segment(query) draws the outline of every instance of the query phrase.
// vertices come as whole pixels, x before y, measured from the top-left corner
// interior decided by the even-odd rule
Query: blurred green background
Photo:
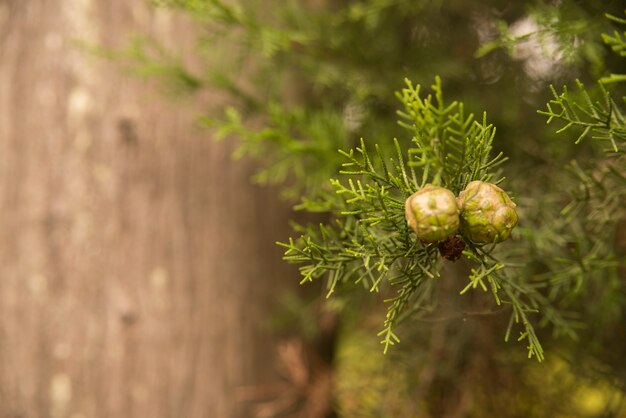
[[[538,113],[552,97],[551,88],[582,81],[594,98],[601,94],[597,79],[625,72],[624,61],[601,37],[625,29],[604,15],[624,16],[624,3],[575,0],[515,2],[502,1],[340,0],[158,0],[153,2],[0,0],[0,127],[1,255],[0,415],[11,417],[450,417],[626,417],[626,334],[624,310],[626,228],[623,183],[602,185],[617,192],[609,208],[604,200],[581,199],[574,219],[560,212],[584,187],[576,167],[593,177],[609,166],[624,177],[624,158],[607,153],[604,143],[588,140],[575,144],[576,134],[560,134]],[[407,148],[412,137],[396,123],[400,103],[395,95],[407,78],[428,90],[436,76],[441,76],[447,101],[462,100],[467,111],[486,116],[497,128],[494,148],[510,157],[503,169],[506,187],[518,205],[520,220],[513,239],[501,250],[521,263],[526,277],[554,277],[553,288],[539,289],[565,321],[555,325],[548,314],[532,316],[547,357],[542,363],[527,359],[524,344],[503,341],[509,316],[480,292],[459,298],[470,267],[463,263],[444,265],[445,276],[422,314],[407,318],[399,327],[402,342],[384,356],[377,335],[384,318],[386,289],[376,295],[356,286],[344,288],[327,300],[323,282],[300,286],[298,270],[285,264],[275,243],[291,236],[290,219],[303,224],[330,221],[323,202],[344,160],[337,150],[356,147],[360,138],[389,150],[395,137]],[[610,83],[615,99],[624,95],[624,84]],[[291,210],[303,201],[318,214]]]

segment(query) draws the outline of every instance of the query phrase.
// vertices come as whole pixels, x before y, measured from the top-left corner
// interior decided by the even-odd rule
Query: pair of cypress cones
[[[408,224],[413,230],[421,241],[428,244],[441,241],[454,239],[460,241],[455,235],[459,232],[464,239],[480,244],[498,243],[508,239],[518,220],[515,209],[516,205],[503,190],[494,184],[481,181],[471,181],[457,198],[450,190],[430,184],[426,185],[407,199],[405,205],[405,213]]]

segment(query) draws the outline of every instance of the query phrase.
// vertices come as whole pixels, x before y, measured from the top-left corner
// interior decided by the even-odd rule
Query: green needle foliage
[[[626,118],[608,91],[600,84],[601,99],[594,101],[585,87],[581,82],[577,80],[578,95],[571,94],[565,86],[560,95],[552,85],[551,90],[554,97],[547,105],[547,110],[537,112],[548,117],[547,124],[557,120],[565,122],[564,126],[559,129],[556,133],[562,133],[572,128],[580,128],[581,132],[574,143],[579,143],[585,138],[590,137],[595,140],[608,142],[615,153],[624,153],[626,142]]]
[[[360,284],[372,293],[388,287],[395,290],[395,295],[385,300],[388,306],[383,328],[380,334],[385,351],[400,340],[395,331],[397,325],[412,314],[433,311],[433,289],[441,278],[442,259],[436,244],[424,245],[408,227],[404,213],[404,201],[428,182],[458,192],[473,180],[491,181],[499,177],[497,168],[505,159],[501,153],[491,158],[495,128],[486,122],[486,115],[479,123],[472,114],[465,114],[463,104],[458,102],[445,103],[439,77],[432,87],[433,93],[422,97],[420,85],[414,86],[407,80],[407,86],[397,95],[405,109],[398,113],[402,119],[399,124],[412,133],[412,145],[403,147],[398,140],[394,140],[395,155],[386,155],[377,144],[371,151],[364,140],[356,150],[340,151],[347,161],[343,165],[342,178],[330,180],[336,194],[327,196],[333,216],[332,223],[308,228],[303,236],[282,245],[286,247],[285,260],[305,264],[300,269],[304,283],[327,276],[329,297],[341,286]],[[529,355],[542,361],[544,354],[529,317],[541,303],[538,293],[515,277],[507,277],[507,264],[496,256],[494,245],[477,245],[468,241],[465,255],[474,267],[461,294],[476,288],[491,292],[496,305],[510,305],[511,317],[506,334],[507,340],[514,325],[519,324],[522,330],[519,339],[527,342]]]
[[[494,182],[495,168],[507,159],[500,152],[494,159],[490,156],[495,130],[494,126],[486,124],[486,114],[481,123],[476,122],[473,114],[465,115],[463,104],[455,101],[446,106],[443,96],[440,79],[436,78],[435,84],[432,88],[435,96],[428,95],[424,100],[420,99],[420,86],[415,87],[407,80],[407,87],[396,95],[404,106],[404,111],[397,112],[402,119],[399,124],[414,134],[413,140],[415,147],[409,150],[410,166],[423,168],[426,177],[430,172],[435,184],[441,184],[456,193],[464,189],[470,181],[477,180]],[[499,183],[503,179],[499,179],[494,183]]]
[[[407,405],[417,406],[413,393],[421,393],[428,414],[408,413],[417,416],[591,416],[569,400],[579,399],[582,376],[624,389],[626,372],[623,327],[626,316],[626,240],[626,106],[620,93],[625,76],[607,71],[624,57],[626,35],[620,2],[569,1],[552,2],[367,0],[324,1],[196,0],[156,0],[155,4],[185,11],[202,28],[196,40],[197,63],[191,71],[179,56],[146,40],[138,41],[110,57],[128,65],[137,73],[159,79],[179,92],[221,91],[229,100],[226,112],[207,110],[200,120],[220,137],[236,137],[237,156],[248,155],[260,161],[254,181],[279,185],[298,209],[320,213],[325,222],[318,225],[295,225],[297,236],[284,244],[286,260],[300,265],[302,283],[326,283],[326,294],[343,307],[341,337],[370,332],[372,318],[385,350],[403,340],[384,360],[367,352],[363,356],[384,365],[381,377],[394,391],[405,382],[411,390]],[[422,244],[404,218],[404,200],[428,183],[447,188],[457,195],[474,179],[502,185],[504,154],[508,155],[506,188],[515,192],[519,222],[510,240],[497,245],[477,245],[465,239],[464,256],[454,264],[441,257],[437,244]],[[508,352],[503,356],[494,334],[525,343],[530,357],[544,359],[542,343],[552,355],[540,366]],[[408,82],[395,98],[391,93],[408,73],[415,80],[426,80],[439,73],[446,81],[446,95],[463,98],[464,103],[445,100],[439,78],[428,92]],[[447,411],[468,395],[481,403],[470,411]],[[576,380],[563,379],[552,371],[561,356],[567,362],[566,374],[576,373]],[[382,400],[373,415],[355,413],[348,416],[399,416]],[[385,300],[386,313],[369,312],[371,296]],[[581,79],[575,87],[548,90],[549,84]],[[384,362],[395,365],[394,372],[407,374],[406,382],[395,381]],[[490,119],[468,113],[466,109],[488,109]],[[466,316],[489,314],[489,320],[464,321]],[[358,375],[359,384],[377,376]],[[358,389],[357,405],[363,406],[363,393]],[[606,406],[617,417],[620,406]],[[493,387],[506,387],[495,396]]]
[[[613,51],[621,57],[626,57],[626,31],[622,31],[614,30],[612,35],[602,34],[602,38],[606,45],[610,46]],[[600,78],[600,82],[605,83],[621,82],[626,81],[626,74],[610,74],[609,76]],[[620,18],[606,13],[606,17],[610,20],[621,25],[626,25],[626,19]]]
[[[538,113],[547,117],[547,123],[560,123],[561,127],[556,132],[563,135],[571,135],[576,145],[591,139],[591,145],[598,149],[597,157],[585,162],[573,161],[568,168],[569,181],[574,187],[570,190],[568,202],[559,214],[566,222],[552,224],[552,229],[558,236],[567,238],[566,242],[551,248],[546,258],[554,257],[554,262],[545,274],[550,277],[550,294],[554,299],[558,293],[562,296],[562,308],[575,308],[585,316],[595,318],[596,323],[606,324],[619,320],[626,297],[626,290],[620,277],[620,268],[624,269],[624,256],[616,245],[620,232],[620,224],[626,217],[626,136],[625,96],[618,102],[611,91],[607,90],[607,79],[599,79],[598,88],[590,92],[580,80],[576,82],[576,90],[571,91],[565,86],[560,93],[551,85],[552,100]],[[621,55],[621,50],[615,47],[615,40],[620,39],[617,30],[614,38],[604,36],[605,42]],[[591,298],[601,301],[594,307],[584,302]],[[624,20],[611,17],[613,21],[626,24]],[[611,82],[620,81],[612,77]]]
[[[589,13],[588,5],[581,5],[574,2],[561,4],[546,2],[527,2],[522,6],[526,8],[526,27],[520,33],[516,33],[515,26],[503,20],[497,20],[494,26],[499,34],[498,38],[489,41],[480,46],[476,52],[476,57],[482,57],[502,48],[512,55],[516,55],[516,48],[521,44],[531,42],[536,44],[553,59],[563,59],[571,66],[586,60],[600,66],[603,53],[602,46],[594,41],[596,31],[605,24],[605,20],[598,13]],[[558,46],[555,51],[551,51],[554,46]]]
[[[240,112],[232,107],[227,109],[225,118],[200,117],[202,124],[215,129],[217,139],[235,136],[246,139],[240,143],[235,152],[235,157],[251,156],[260,160],[270,160],[271,163],[259,169],[253,177],[253,181],[263,184],[279,184],[283,186],[283,195],[294,200],[302,194],[315,194],[320,184],[330,176],[336,173],[337,167],[341,164],[340,156],[336,154],[337,147],[345,147],[348,141],[342,117],[335,112],[320,110],[312,112],[297,106],[285,107],[273,102],[267,105],[266,112],[267,118],[264,128],[252,128],[246,125]]]

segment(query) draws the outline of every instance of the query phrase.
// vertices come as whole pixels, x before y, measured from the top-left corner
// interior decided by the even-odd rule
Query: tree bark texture
[[[250,416],[235,395],[237,388],[273,380],[273,341],[265,327],[277,289],[298,283],[292,270],[283,265],[273,241],[287,237],[287,205],[278,203],[273,192],[249,185],[250,164],[231,161],[229,146],[212,142],[205,132],[193,128],[195,115],[188,102],[167,100],[145,82],[122,74],[116,66],[89,56],[74,41],[120,46],[134,33],[148,33],[189,53],[192,38],[190,22],[147,7],[144,1],[108,0],[0,0],[0,417],[56,418],[139,417],[229,418]]]

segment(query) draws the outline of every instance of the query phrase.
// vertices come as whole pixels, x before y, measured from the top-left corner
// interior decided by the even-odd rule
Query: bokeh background
[[[0,418],[110,418],[431,417],[624,417],[624,314],[616,308],[602,334],[552,343],[550,331],[541,332],[550,355],[544,365],[527,361],[523,347],[502,343],[502,317],[458,314],[460,308],[454,284],[442,284],[438,314],[405,328],[400,348],[383,357],[376,335],[384,316],[383,297],[358,294],[324,301],[322,284],[300,287],[298,269],[281,261],[283,251],[274,244],[293,234],[288,219],[320,221],[325,215],[304,215],[291,210],[296,198],[335,172],[339,159],[334,150],[353,146],[361,135],[376,141],[403,134],[395,123],[397,104],[392,92],[401,89],[405,75],[428,86],[437,74],[442,76],[448,97],[461,99],[477,115],[486,110],[498,129],[497,147],[512,158],[507,170],[511,189],[520,192],[562,180],[554,174],[573,158],[599,154],[594,147],[574,147],[571,140],[560,140],[536,113],[550,97],[549,83],[564,84],[578,78],[589,83],[622,63],[603,45],[599,34],[609,25],[603,12],[621,13],[621,2],[565,1],[524,2],[374,0],[227,2],[255,6],[260,25],[204,10],[207,1],[77,0],[0,0]],[[228,105],[239,109],[251,130],[289,119],[287,131],[322,138],[330,132],[341,133],[320,146],[318,154],[278,173],[261,171],[274,161],[261,149],[233,159],[239,141],[214,141],[216,121]],[[290,39],[282,31],[263,30],[263,25],[292,28],[314,37]],[[625,254],[623,221],[614,245]],[[536,209],[544,201],[521,198],[521,206]],[[287,112],[297,107],[311,110],[312,117]],[[547,216],[527,208],[528,218]],[[250,132],[233,130],[242,137],[255,140]],[[281,103],[268,112],[263,103]]]
[[[237,386],[272,381],[273,342],[262,322],[272,305],[272,292],[288,269],[273,242],[288,235],[288,205],[276,203],[273,191],[250,185],[251,169],[247,163],[232,164],[228,143],[216,143],[196,127],[195,118],[203,101],[219,103],[220,97],[202,97],[198,102],[167,100],[156,86],[122,72],[119,67],[86,51],[80,42],[121,48],[134,33],[148,34],[186,54],[194,29],[190,21],[167,11],[154,9],[142,1],[27,1],[0,1],[0,259],[0,417],[226,417],[235,411]]]

